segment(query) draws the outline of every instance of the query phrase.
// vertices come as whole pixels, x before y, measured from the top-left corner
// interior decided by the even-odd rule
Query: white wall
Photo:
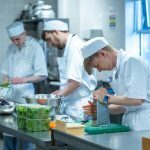
[[[61,8],[59,14],[58,12],[58,17],[65,17],[70,19],[71,28],[70,29],[71,32],[75,32],[77,34],[81,36],[79,37],[86,39],[90,38],[90,30],[93,29],[103,29],[104,35],[110,43],[111,44],[117,48],[125,48],[125,4],[124,0],[75,0],[58,0],[58,8],[62,7]],[[114,28],[110,28],[109,25],[109,16],[110,8],[114,8],[116,15],[116,27]],[[63,1],[65,4],[65,8],[63,9]],[[62,10],[66,10],[64,14]]]

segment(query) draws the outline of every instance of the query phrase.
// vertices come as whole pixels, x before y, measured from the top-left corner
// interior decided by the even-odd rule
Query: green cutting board
[[[95,134],[110,133],[121,132],[125,132],[130,131],[130,128],[129,127],[117,124],[115,124],[111,123],[110,125],[106,126],[93,126],[92,127],[91,122],[89,122],[85,124],[85,132],[89,134]]]

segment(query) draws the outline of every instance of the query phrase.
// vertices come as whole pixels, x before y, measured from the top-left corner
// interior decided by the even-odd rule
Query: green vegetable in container
[[[50,107],[48,106],[38,105],[34,105],[36,106],[29,106],[27,109],[27,118],[34,119],[45,119],[49,118],[50,112]]]
[[[20,129],[26,129],[26,118],[21,118],[17,117],[17,122],[19,130]]]
[[[27,119],[26,122],[26,126],[28,131],[38,131],[36,132],[40,131],[44,131],[49,130],[49,126],[50,118],[46,119]]]
[[[24,105],[20,104],[16,104],[16,109],[17,117],[26,117],[26,115],[27,107]]]

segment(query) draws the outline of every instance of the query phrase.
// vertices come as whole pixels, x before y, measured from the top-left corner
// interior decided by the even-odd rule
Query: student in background
[[[88,75],[83,66],[83,58],[80,50],[82,47],[84,42],[76,35],[71,34],[68,30],[68,24],[64,22],[57,20],[52,20],[44,23],[43,35],[45,40],[46,40],[48,45],[51,46],[58,48],[60,50],[64,51],[63,56],[63,57],[58,58],[58,60],[60,79],[61,84],[59,90],[54,92],[54,94],[61,96],[66,96],[62,99],[61,112],[63,114],[69,115],[72,119],[77,120],[82,120],[84,117],[84,113],[82,107],[82,106],[87,104],[92,92],[95,89],[96,85],[96,75],[97,74],[93,73],[90,75]]]
[[[26,103],[25,99],[22,98],[26,96],[33,95],[34,93],[34,88],[33,83],[41,81],[46,79],[47,75],[47,70],[45,56],[43,50],[40,45],[36,42],[36,40],[29,36],[27,36],[22,22],[15,22],[13,23],[7,27],[7,32],[9,37],[12,42],[12,43],[8,48],[6,56],[4,63],[2,67],[3,80],[5,81],[9,81],[11,83],[12,87],[12,93],[10,96],[10,100],[11,100],[16,103],[23,104],[21,103]],[[10,135],[4,133],[4,146],[3,150],[18,150],[18,142],[19,140],[17,138]],[[33,144],[30,143],[26,141],[22,141],[22,150],[29,150],[33,149]]]

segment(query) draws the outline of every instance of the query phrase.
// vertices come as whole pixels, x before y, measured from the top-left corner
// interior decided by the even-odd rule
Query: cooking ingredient
[[[26,116],[27,107],[25,105],[17,104],[16,105],[16,109],[17,117],[21,117],[19,118],[23,117],[27,117]]]
[[[17,117],[17,122],[19,130],[20,129],[26,129],[26,118],[21,118]]]
[[[49,117],[50,111],[50,106],[42,105],[32,105],[28,107],[27,108],[27,118],[34,119],[47,119]]]
[[[43,105],[47,103],[47,99],[38,99],[37,101],[38,103]]]
[[[49,127],[52,129],[56,127],[56,122],[55,121],[51,121],[49,124]]]
[[[49,126],[50,118],[46,119],[28,119],[26,120],[26,124],[27,130],[32,131],[44,131],[49,130]]]

